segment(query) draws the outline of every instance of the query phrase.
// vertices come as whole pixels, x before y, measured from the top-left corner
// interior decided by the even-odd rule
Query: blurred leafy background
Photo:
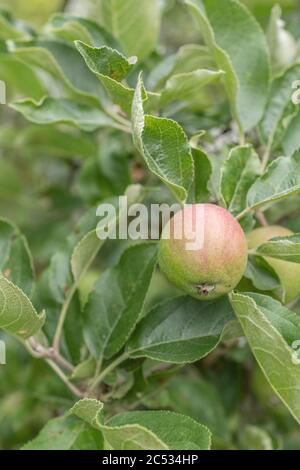
[[[128,154],[128,162],[132,159],[132,150],[126,137],[116,143],[111,135],[101,135],[106,144],[105,149],[95,160],[89,158],[94,152],[95,142],[83,134],[64,134],[64,129],[43,134],[44,130],[35,126],[24,125],[24,121],[2,106],[1,113],[0,144],[0,214],[11,218],[19,225],[30,241],[30,246],[39,264],[40,269],[46,265],[51,255],[57,251],[80,213],[105,197],[121,193],[128,183],[129,179],[139,177],[139,167],[130,168],[131,176],[121,171],[124,176],[124,182],[115,191],[110,176],[115,167],[102,169],[113,156],[113,165],[121,166],[120,152]],[[184,378],[179,375],[160,391],[164,378],[158,374],[152,385],[156,393],[145,400],[145,406],[172,408],[189,415],[208,425],[216,435],[218,448],[300,448],[300,435],[298,426],[288,412],[275,396],[261,373],[255,365],[248,346],[242,340],[237,348],[217,352],[217,359],[213,354],[199,364],[184,369]],[[30,358],[26,351],[13,339],[4,337],[7,343],[7,366],[0,366],[0,449],[14,449],[32,438],[49,418],[58,415],[72,404],[72,396],[42,361]],[[40,29],[52,14],[63,10],[67,12],[98,19],[99,11],[96,0],[25,0],[0,0],[0,6],[13,12],[14,16]],[[161,0],[163,15],[159,53],[174,52],[183,44],[200,42],[196,28],[191,28],[187,12],[181,0]],[[266,27],[272,6],[277,2],[281,5],[287,29],[291,31],[296,38],[300,37],[300,3],[295,0],[244,0],[262,25]],[[203,126],[217,125],[228,118],[226,113],[203,117]],[[160,277],[154,281],[153,298],[148,300],[149,304],[154,303],[166,289]],[[64,143],[67,138],[74,139],[74,154],[64,153]],[[293,229],[300,231],[300,217],[290,220]],[[156,60],[155,52],[146,63],[149,69]],[[77,143],[81,149],[81,155],[73,159]],[[7,76],[12,79],[19,80],[17,76]],[[23,80],[19,88],[27,85]]]

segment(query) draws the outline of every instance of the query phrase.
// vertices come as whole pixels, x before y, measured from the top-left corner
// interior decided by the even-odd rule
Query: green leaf
[[[116,50],[106,46],[103,46],[99,48],[89,46],[81,41],[76,41],[77,48],[84,58],[90,70],[101,78],[108,77],[120,83],[129,73],[137,61],[137,57],[132,57],[128,59],[122,54]]]
[[[207,47],[203,45],[193,44],[186,44],[178,49],[177,53],[167,57],[157,64],[150,72],[146,83],[150,90],[159,90],[164,87],[167,80],[174,75],[193,72],[196,70],[205,69],[213,69],[215,65],[212,55]]]
[[[273,441],[271,437],[265,430],[255,426],[248,425],[242,432],[240,437],[240,441],[243,449],[248,450],[277,450],[274,447]]]
[[[300,327],[300,321],[298,316],[283,306],[277,301],[267,296],[256,294],[240,294],[234,293],[231,298],[232,305],[245,333],[253,353],[257,361],[275,392],[287,407],[296,420],[300,423],[300,364],[295,349],[293,349],[295,342],[299,341]]]
[[[195,172],[194,181],[194,203],[201,203],[209,201],[210,197],[210,190],[209,185],[212,175],[212,165],[210,160],[204,150],[200,148],[193,148],[192,152],[194,163],[194,174]]]
[[[266,104],[269,82],[269,70],[267,46],[263,32],[255,19],[242,4],[235,0],[223,0],[221,9],[219,0],[186,0],[188,7],[203,35],[204,40],[211,50],[220,69],[226,71],[225,80],[226,89],[231,103],[233,117],[237,120],[241,129],[248,130],[255,126],[261,118]]]
[[[290,157],[280,157],[270,163],[265,173],[260,177],[256,181],[251,187],[247,196],[247,207],[252,208],[260,207],[273,202],[287,197],[300,191],[300,150],[298,150]]]
[[[82,237],[75,246],[72,255],[71,263],[73,275],[76,282],[78,282],[86,272],[98,253],[105,241],[97,236],[97,228],[83,233]],[[107,236],[109,236],[111,230],[114,230],[120,217],[123,215],[126,208],[117,207],[118,200],[114,199],[109,202],[115,206],[115,212],[108,220],[104,220],[103,224],[107,229]],[[143,191],[140,185],[132,185],[127,188],[125,194],[128,202],[128,206],[138,202],[143,199]],[[102,226],[100,220],[98,229]]]
[[[1,253],[0,258],[0,270],[10,281],[21,289],[26,295],[31,296],[34,282],[34,272],[32,256],[26,239],[15,225],[11,222],[5,219],[0,219],[0,249]]]
[[[8,273],[7,276],[14,284],[22,289],[24,293],[30,297],[32,293],[35,274],[34,276],[33,260],[26,238],[20,234],[12,242],[9,259],[4,268],[4,272]]]
[[[107,443],[111,449],[120,450],[140,450],[144,449],[151,450],[168,449],[177,450],[206,450],[210,449],[211,441],[211,433],[206,427],[186,416],[167,411],[141,411],[122,413],[112,418],[104,424],[103,419],[103,404],[96,400],[85,399],[76,403],[70,412],[91,425],[96,429],[101,430]]]
[[[25,40],[30,40],[32,33],[25,25],[25,24],[20,21],[16,21],[9,11],[1,8],[0,11],[0,39],[7,40],[19,40],[17,41]]]
[[[171,405],[173,409],[194,419],[206,425],[213,432],[213,442],[220,440],[230,442],[230,434],[223,403],[222,403],[220,394],[214,384],[202,377],[179,376],[170,381],[166,388]],[[162,395],[166,394],[166,390],[162,390]],[[167,405],[169,406],[169,401]]]
[[[13,335],[23,339],[27,339],[37,333],[42,327],[45,321],[45,316],[44,312],[39,316],[27,296],[23,292],[23,291],[7,279],[3,277],[0,277],[0,328]]]
[[[54,300],[61,305],[64,302],[66,293],[69,288],[71,283],[70,260],[70,249],[68,248],[65,250],[60,250],[54,254],[51,258],[49,268],[49,287],[51,292],[52,300]]]
[[[278,237],[274,238],[259,246],[255,251],[262,256],[266,256],[287,261],[289,262],[300,263],[300,234],[295,234],[290,236],[284,237]]]
[[[88,69],[82,61],[75,48],[65,42],[45,39],[22,43],[15,43],[10,46],[10,51],[13,56],[42,72],[42,76],[44,76],[43,84],[48,89],[48,94],[57,97],[72,98],[81,102],[94,106],[98,106],[105,101],[105,94],[99,82],[92,72]]]
[[[97,364],[94,358],[90,357],[89,358],[82,362],[77,365],[72,373],[71,378],[73,380],[78,380],[87,379],[94,376],[96,369]]]
[[[69,413],[73,414],[103,433],[106,444],[106,448],[118,450],[140,450],[144,449],[151,450],[167,449],[167,446],[153,433],[145,427],[139,424],[125,424],[118,426],[108,426],[103,423],[103,404],[97,400],[85,399],[76,403]]]
[[[5,219],[0,218],[0,266],[1,272],[9,258],[11,247],[12,241],[12,237],[14,236],[16,232],[16,228],[12,223]]]
[[[115,127],[116,125],[114,121],[108,116],[97,108],[68,99],[56,99],[49,97],[44,97],[39,103],[32,100],[24,100],[13,103],[10,106],[14,109],[19,112],[28,120],[34,123],[46,125],[52,124],[58,124],[62,123],[72,125],[86,131],[94,131],[99,128],[104,127]]]
[[[107,180],[109,186],[110,194],[119,195],[126,193],[126,189],[131,184],[130,163],[129,159],[132,157],[132,146],[130,141],[129,143],[127,137],[124,133],[122,137],[118,133],[118,139],[116,139],[116,133],[111,133],[108,135],[102,135],[101,140],[102,145],[100,149],[98,149],[98,154],[97,159],[100,171]]]
[[[45,28],[47,32],[59,39],[72,43],[76,40],[80,40],[87,43],[92,43],[92,38],[88,31],[80,22],[76,20],[76,17],[70,16],[69,20],[65,15],[56,15],[51,19],[49,24]]]
[[[136,61],[136,56],[128,59],[117,51],[105,46],[98,48],[92,47],[80,41],[76,41],[75,44],[78,50],[84,59],[88,67],[100,80],[106,89],[113,102],[121,107],[125,112],[129,114],[134,92],[135,91],[121,82],[128,74]]]
[[[54,418],[48,422],[35,439],[23,446],[22,450],[103,450],[103,438],[101,433],[74,416],[64,417]]]
[[[122,195],[130,184],[131,180],[131,176],[129,173],[129,159],[131,155],[124,146],[126,141],[115,134],[107,135],[103,133],[101,137],[101,147],[95,153],[92,158],[86,160],[80,170],[77,181],[79,191],[82,198],[93,204],[115,195]]]
[[[76,40],[80,40],[84,42],[98,47],[106,45],[116,48],[120,47],[115,38],[105,29],[100,25],[90,19],[67,14],[57,13],[51,18],[49,23],[45,28],[52,34],[54,34],[58,37],[73,43]]]
[[[291,101],[293,90],[292,86],[294,81],[299,79],[300,69],[300,65],[297,64],[288,69],[287,71],[273,81],[271,87],[269,94],[266,108],[263,117],[259,126],[260,133],[262,140],[270,150],[280,141],[284,130],[284,119],[293,112],[295,107]]]
[[[73,275],[75,280],[78,281],[83,275],[86,271],[98,252],[102,246],[105,240],[100,240],[97,236],[96,229],[87,233],[79,242],[75,247],[72,256],[71,262]],[[112,223],[116,223],[113,220]]]
[[[238,146],[231,150],[228,157],[225,161],[222,169],[221,184],[221,194],[228,210],[235,215],[236,215],[245,210],[247,194],[250,188],[257,178],[262,172],[262,166],[258,156],[251,145]]]
[[[74,415],[87,423],[96,429],[99,429],[103,422],[103,407],[104,407],[103,403],[95,399],[90,399],[86,398],[79,401],[73,406],[69,412],[70,415]]]
[[[294,62],[297,56],[297,42],[289,32],[285,28],[285,22],[281,19],[282,11],[279,5],[277,3],[272,9],[267,32],[267,39],[270,51],[273,74],[276,75]]]
[[[43,85],[41,80],[32,68],[7,52],[0,53],[0,62],[1,66],[0,71],[0,79],[10,86],[7,87],[7,92],[9,95],[8,99],[16,99],[21,97],[32,98],[38,100],[42,98],[46,93],[46,89]]]
[[[193,177],[193,162],[191,152],[187,138],[183,130],[176,122],[172,120],[148,115],[144,115],[142,92],[142,81],[140,76],[138,82],[132,106],[133,132],[133,138],[135,145],[143,156],[150,170],[164,182],[173,192],[178,199],[183,202],[186,200]]]
[[[56,127],[33,125],[31,126],[27,125],[21,133],[19,133],[15,143],[16,149],[28,152],[29,155],[38,155],[45,154],[59,158],[73,159],[74,158],[84,158],[93,157],[97,152],[97,146],[89,136],[85,136],[79,133],[75,133],[73,129],[67,130],[63,130]]]
[[[114,426],[141,425],[156,435],[161,441],[165,443],[167,449],[176,450],[209,450],[211,445],[211,434],[207,427],[202,425],[190,417],[168,411],[136,411],[132,412],[122,413],[114,417],[108,421],[108,426]]]
[[[177,363],[190,363],[199,360],[210,352],[219,344],[226,329],[234,318],[230,304],[225,297],[214,301],[206,302],[198,301],[190,297],[179,297],[156,307],[141,321],[129,342],[127,347],[130,357],[145,357],[166,362]]]
[[[125,343],[140,317],[147,292],[149,287],[157,256],[157,245],[152,243],[145,243],[131,247],[125,251],[117,265],[104,273],[95,287],[86,306],[84,317],[84,333],[87,345],[95,358],[100,359],[104,356],[109,358],[118,352]]]
[[[197,104],[198,101],[201,106],[202,100],[201,89],[206,86],[216,81],[225,74],[222,70],[217,71],[200,69],[186,73],[182,73],[171,76],[167,81],[165,87],[162,91],[160,99],[160,106],[163,107],[174,101],[185,101],[189,103]]]
[[[286,155],[291,155],[300,148],[300,114],[298,106],[295,112],[290,118],[286,128],[284,130],[281,143],[284,151]]]
[[[103,449],[122,450],[165,450],[169,449],[176,450],[209,450],[211,443],[211,433],[207,428],[189,417],[168,411],[150,411],[123,413],[112,418],[104,424],[103,404],[96,400],[86,398],[77,402],[69,412],[64,416],[50,420],[35,439],[24,446],[22,450],[99,450]]]
[[[130,55],[136,55],[141,59],[147,56],[151,51],[155,49],[159,34],[160,26],[160,8],[158,0],[128,0],[125,2],[122,0],[102,0],[100,4],[102,25],[115,37],[119,40],[126,53]]]
[[[263,291],[274,290],[280,288],[280,281],[277,275],[272,267],[268,263],[264,258],[260,257],[249,256],[246,270],[244,276],[251,281],[255,288]]]
[[[63,330],[63,337],[65,345],[72,363],[78,365],[82,358],[82,352],[85,348],[84,338],[83,333],[83,321],[82,308],[78,290],[73,297],[71,302],[68,308],[68,313],[65,320]]]

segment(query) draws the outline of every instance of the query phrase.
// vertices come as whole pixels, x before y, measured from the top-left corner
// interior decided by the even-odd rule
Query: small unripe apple
[[[300,293],[300,264],[279,260],[269,257],[263,257],[274,270],[279,278],[279,279],[284,290],[283,302],[288,303],[295,299]],[[268,226],[259,228],[252,231],[248,236],[248,243],[249,249],[254,249],[271,239],[277,237],[283,237],[292,235],[294,233],[285,227],[275,225],[273,226]]]
[[[219,297],[233,290],[239,282],[246,268],[247,260],[247,242],[243,231],[240,225],[228,211],[216,205],[210,204],[185,205],[182,210],[176,213],[164,227],[160,243],[159,258],[160,267],[171,283],[190,295],[201,300],[207,300]]]

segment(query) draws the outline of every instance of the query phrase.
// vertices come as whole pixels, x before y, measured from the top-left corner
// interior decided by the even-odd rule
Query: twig
[[[249,208],[244,209],[241,213],[236,216],[236,220],[238,221],[240,220],[254,209],[247,207]]]
[[[79,281],[77,280],[73,285],[69,292],[65,301],[62,308],[57,325],[54,337],[53,345],[53,349],[55,350],[57,354],[59,354],[60,346],[60,340],[62,333],[64,324],[67,314],[69,307],[78,287]],[[79,277],[79,280],[81,280],[81,277]]]
[[[113,128],[121,130],[126,133],[128,134],[132,134],[132,132],[131,128],[123,125],[122,124],[114,123],[112,126]]]
[[[269,146],[268,146],[265,151],[262,158],[262,167],[263,171],[265,170],[269,160],[270,156],[270,150]]]
[[[128,353],[124,353],[121,355],[107,367],[96,377],[89,388],[89,392],[93,391],[103,380],[107,375],[111,372],[119,365],[123,362],[129,358]]]
[[[64,373],[55,362],[50,359],[46,359],[47,363],[60,378],[73,394],[79,398],[83,398],[84,397],[84,393],[80,391],[77,387],[72,384]]]
[[[131,122],[125,118],[124,118],[119,114],[113,111],[108,108],[105,108],[105,112],[111,117],[118,122],[126,127],[131,127]]]
[[[27,348],[32,355],[37,358],[41,358],[50,359],[54,361],[59,365],[70,372],[74,372],[74,366],[69,362],[58,352],[53,348],[45,348],[40,344],[32,337],[27,342],[28,348]]]
[[[47,350],[37,343],[35,341],[33,337],[28,340],[23,342],[25,347],[32,356],[39,359],[43,358],[52,369],[59,377],[76,397],[82,398],[84,397],[84,393],[80,391],[77,387],[70,382],[68,378],[59,366],[55,361],[55,360],[50,358],[53,353],[51,349]],[[58,358],[56,355],[55,359],[60,361],[66,369],[72,367],[73,370],[73,366],[68,363],[65,359],[60,356],[58,360]]]
[[[132,133],[131,122],[129,121],[125,118],[107,108],[105,108],[105,110],[106,114],[110,116],[116,123],[113,124],[113,128],[114,127],[123,131],[130,134]]]
[[[53,349],[55,348],[51,348],[50,350],[50,354],[52,354],[53,359],[62,367],[72,373],[74,370],[75,369],[73,365],[70,363],[62,356],[58,352]]]
[[[264,227],[268,226],[269,225],[267,220],[264,214],[261,210],[257,210],[255,214],[256,217],[260,224]]]
[[[246,145],[245,144],[245,137],[243,132],[241,131],[240,130],[239,138],[239,142],[240,146]]]

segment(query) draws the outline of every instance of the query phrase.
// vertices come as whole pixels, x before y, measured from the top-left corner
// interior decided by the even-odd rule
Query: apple
[[[176,213],[164,227],[160,243],[159,256],[159,264],[162,271],[171,283],[193,297],[203,300],[215,299],[233,290],[241,279],[246,268],[247,262],[247,242],[242,228],[232,215],[225,209],[213,204],[195,204],[193,205],[185,205],[182,210]]]

